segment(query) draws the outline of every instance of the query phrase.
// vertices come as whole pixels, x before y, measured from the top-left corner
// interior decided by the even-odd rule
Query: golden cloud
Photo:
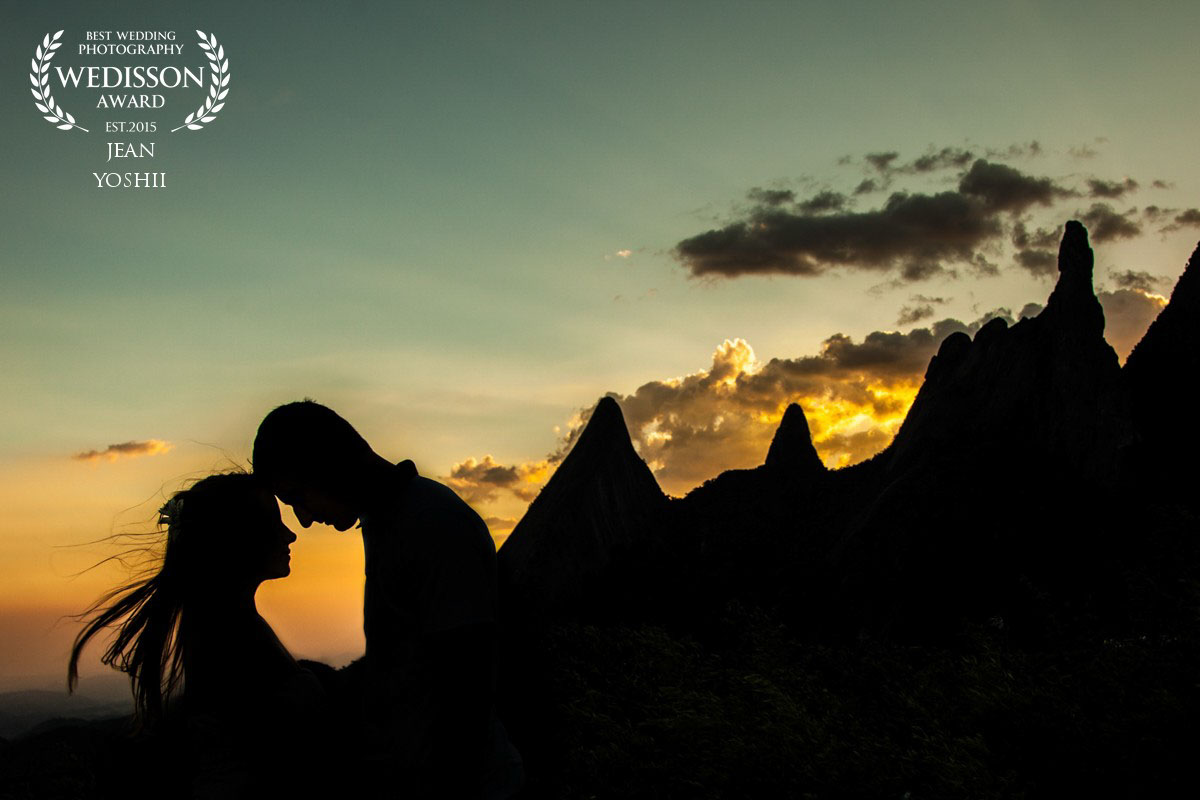
[[[130,441],[109,445],[103,450],[93,450],[77,453],[71,457],[76,460],[94,463],[103,460],[114,462],[122,458],[131,458],[164,454],[171,450],[173,446],[170,442],[154,439],[142,441]]]

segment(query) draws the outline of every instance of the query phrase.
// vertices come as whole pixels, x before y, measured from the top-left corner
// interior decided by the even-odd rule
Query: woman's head
[[[244,473],[228,473],[209,476],[173,496],[160,510],[160,524],[167,530],[160,568],[152,575],[118,588],[104,596],[83,615],[89,620],[74,642],[68,669],[68,687],[76,683],[78,660],[85,644],[103,628],[116,628],[116,635],[101,660],[131,674],[139,719],[150,723],[162,714],[164,699],[180,689],[183,678],[183,654],[188,610],[248,598],[262,581],[286,576],[290,571],[289,544],[297,538],[281,521],[275,497],[254,476]]]
[[[208,595],[228,587],[256,586],[264,580],[285,577],[290,573],[290,545],[297,537],[283,524],[274,495],[253,474],[229,473],[210,476],[175,495],[160,509],[160,522],[168,532],[161,572],[176,580],[189,597]]]

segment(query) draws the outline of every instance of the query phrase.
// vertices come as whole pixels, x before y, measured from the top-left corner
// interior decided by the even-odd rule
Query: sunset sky
[[[724,469],[759,464],[787,402],[802,403],[827,466],[851,464],[882,448],[900,423],[940,338],[998,315],[1034,314],[1052,289],[1061,223],[1075,217],[1089,225],[1110,340],[1122,358],[1160,307],[1200,236],[1200,165],[1195,156],[1198,5],[1165,3],[735,3],[238,3],[216,0],[204,4],[48,2],[8,10],[0,34],[4,185],[0,233],[0,690],[62,675],[77,612],[122,576],[114,566],[71,577],[107,552],[104,544],[66,548],[149,523],[165,495],[208,471],[247,462],[257,422],[275,405],[309,396],[342,412],[381,453],[455,486],[503,540],[598,397],[612,392],[665,491],[679,495]],[[92,59],[68,53],[87,30],[177,30],[188,63],[203,64],[194,29],[214,32],[229,55],[231,82],[226,106],[204,130],[168,133],[205,95],[173,93],[167,109],[128,112],[128,120],[160,120],[156,137],[105,134],[94,90],[62,90],[55,96],[90,132],[56,130],[35,107],[26,73],[44,34],[66,30],[56,64],[161,63],[164,59]],[[313,529],[293,546],[293,577],[262,588],[260,609],[296,654],[339,661],[361,649],[361,544],[353,535]],[[157,141],[153,163],[120,167],[167,172],[165,190],[98,189],[91,172],[106,169],[106,141]]]

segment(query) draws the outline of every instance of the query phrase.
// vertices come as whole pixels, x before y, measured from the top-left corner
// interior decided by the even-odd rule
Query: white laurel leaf
[[[63,45],[59,41],[64,31],[60,30],[53,35],[46,33],[40,44],[35,47],[35,58],[31,60],[31,70],[29,75],[32,87],[31,92],[35,101],[35,106],[47,121],[55,124],[59,130],[68,130],[78,127],[73,116],[63,110],[55,101],[50,90],[48,73],[51,61],[56,51]],[[80,131],[88,131],[80,127]]]
[[[214,33],[207,33],[198,29],[199,44],[210,64],[210,89],[204,101],[196,111],[188,115],[183,124],[175,130],[185,127],[191,130],[200,130],[204,127],[202,123],[209,123],[215,120],[217,114],[224,105],[223,101],[228,92],[224,87],[229,83],[228,68],[228,61],[225,57],[223,45],[219,44]]]

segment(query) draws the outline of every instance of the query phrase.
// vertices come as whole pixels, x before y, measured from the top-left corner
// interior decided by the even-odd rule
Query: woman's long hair
[[[184,689],[184,643],[187,635],[184,608],[195,587],[207,550],[220,548],[209,536],[211,527],[229,523],[231,515],[241,513],[259,483],[251,474],[239,472],[212,475],[175,494],[160,510],[159,524],[166,527],[166,543],[159,569],[154,575],[133,581],[108,592],[79,617],[87,622],[74,641],[68,667],[68,689],[72,692],[78,681],[78,662],[85,645],[103,629],[116,628],[116,635],[100,660],[127,673],[131,678],[135,704],[135,716],[140,728],[152,725],[162,718],[166,704]]]

